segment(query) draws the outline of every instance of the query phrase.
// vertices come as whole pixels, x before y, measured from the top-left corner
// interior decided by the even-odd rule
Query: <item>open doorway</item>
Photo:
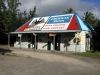
[[[53,36],[48,36],[48,50],[53,50]]]
[[[60,51],[60,44],[61,38],[60,34],[57,34],[55,37],[55,49],[56,51]]]
[[[48,50],[53,50],[60,51],[60,41],[61,39],[60,34],[54,35],[54,37],[52,33],[52,36],[48,36]],[[54,40],[54,38],[55,38],[55,39]]]

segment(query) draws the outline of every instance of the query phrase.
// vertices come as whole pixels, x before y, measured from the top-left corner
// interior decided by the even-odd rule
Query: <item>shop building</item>
[[[88,23],[83,22],[81,18],[76,14],[65,14],[63,15],[50,16],[42,17],[36,17],[32,19],[20,27],[14,32],[11,32],[10,35],[16,35],[16,41],[14,43],[14,47],[19,48],[29,48],[41,50],[49,50],[64,51],[79,52],[83,52],[90,51],[91,32],[92,28],[92,27],[87,24]]]

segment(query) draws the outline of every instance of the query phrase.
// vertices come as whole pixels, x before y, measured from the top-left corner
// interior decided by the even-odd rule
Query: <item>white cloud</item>
[[[89,11],[90,9],[90,11],[94,9],[94,6],[91,4],[84,2],[81,1],[83,0],[20,0],[20,1],[22,4],[23,5],[19,8],[23,11],[24,10],[29,10],[29,9],[34,7],[36,4],[37,8],[37,14],[39,14],[41,16],[50,15],[63,14],[63,13],[66,8],[70,8],[70,7],[74,9],[74,10],[80,12],[78,13],[82,14],[82,12]],[[98,11],[96,12],[94,13],[99,15],[99,10],[95,9]]]

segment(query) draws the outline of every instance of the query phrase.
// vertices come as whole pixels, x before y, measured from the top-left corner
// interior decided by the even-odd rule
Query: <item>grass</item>
[[[77,55],[88,57],[100,59],[100,52],[85,52],[81,53],[77,53]]]

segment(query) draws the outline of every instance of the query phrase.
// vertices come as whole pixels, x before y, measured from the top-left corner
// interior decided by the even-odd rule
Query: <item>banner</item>
[[[37,30],[41,30],[43,26],[44,26],[47,21],[49,17],[40,17],[36,18],[32,18],[34,19],[29,23],[29,27],[23,31],[28,31]]]
[[[59,16],[51,16],[48,20],[48,21],[45,25],[42,30],[63,30],[67,29],[68,26],[72,17],[72,15],[61,15]]]

